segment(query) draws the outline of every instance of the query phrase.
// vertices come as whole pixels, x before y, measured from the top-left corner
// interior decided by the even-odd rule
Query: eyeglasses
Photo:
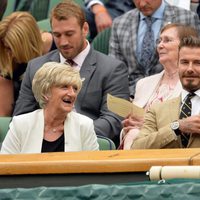
[[[178,41],[175,39],[171,39],[173,38],[164,37],[166,38],[158,38],[156,41],[156,45],[160,44],[161,42],[165,44],[174,42]]]

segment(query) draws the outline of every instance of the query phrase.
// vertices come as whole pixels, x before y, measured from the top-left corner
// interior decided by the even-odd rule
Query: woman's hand
[[[143,117],[139,117],[131,115],[128,115],[122,122],[124,132],[126,133],[132,129],[135,128],[140,129],[142,126],[144,122],[144,118]]]

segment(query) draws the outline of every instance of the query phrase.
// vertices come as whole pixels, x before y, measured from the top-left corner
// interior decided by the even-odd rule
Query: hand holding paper
[[[109,94],[107,96],[107,105],[109,110],[119,115],[120,116],[125,118],[126,117],[130,114],[132,114],[139,117],[143,117],[145,112],[143,108],[139,107],[133,103],[121,98],[115,97]]]

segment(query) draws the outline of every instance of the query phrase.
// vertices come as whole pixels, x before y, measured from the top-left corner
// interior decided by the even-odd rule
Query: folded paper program
[[[138,106],[133,103],[121,98],[113,96],[109,94],[107,96],[107,103],[108,109],[114,113],[119,115],[120,116],[125,118],[126,117],[130,114],[134,114],[135,116],[142,117],[144,116],[144,109]]]

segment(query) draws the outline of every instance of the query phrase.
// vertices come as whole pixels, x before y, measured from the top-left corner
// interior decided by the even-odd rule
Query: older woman
[[[94,131],[93,122],[90,118],[72,111],[77,95],[81,88],[82,82],[80,78],[79,72],[71,67],[64,64],[53,62],[48,62],[41,67],[36,73],[33,80],[32,90],[36,99],[40,105],[41,108],[33,112],[13,117],[9,130],[2,145],[1,153],[5,154],[28,153],[53,152],[92,150],[98,150],[97,138]]]
[[[178,60],[178,49],[180,41],[183,38],[190,35],[197,37],[198,35],[197,31],[191,27],[179,24],[168,24],[161,30],[160,37],[157,44],[157,51],[159,55],[159,60],[162,65],[164,69],[161,73],[144,78],[138,81],[136,88],[135,97],[133,103],[147,110],[149,109],[152,104],[165,101],[172,98],[179,96],[182,88],[180,81],[179,82],[178,68],[177,64]],[[129,149],[134,139],[137,137],[139,130],[143,124],[143,118],[139,118],[135,115],[129,115],[123,122],[123,130],[121,134],[123,142],[123,149]]]

